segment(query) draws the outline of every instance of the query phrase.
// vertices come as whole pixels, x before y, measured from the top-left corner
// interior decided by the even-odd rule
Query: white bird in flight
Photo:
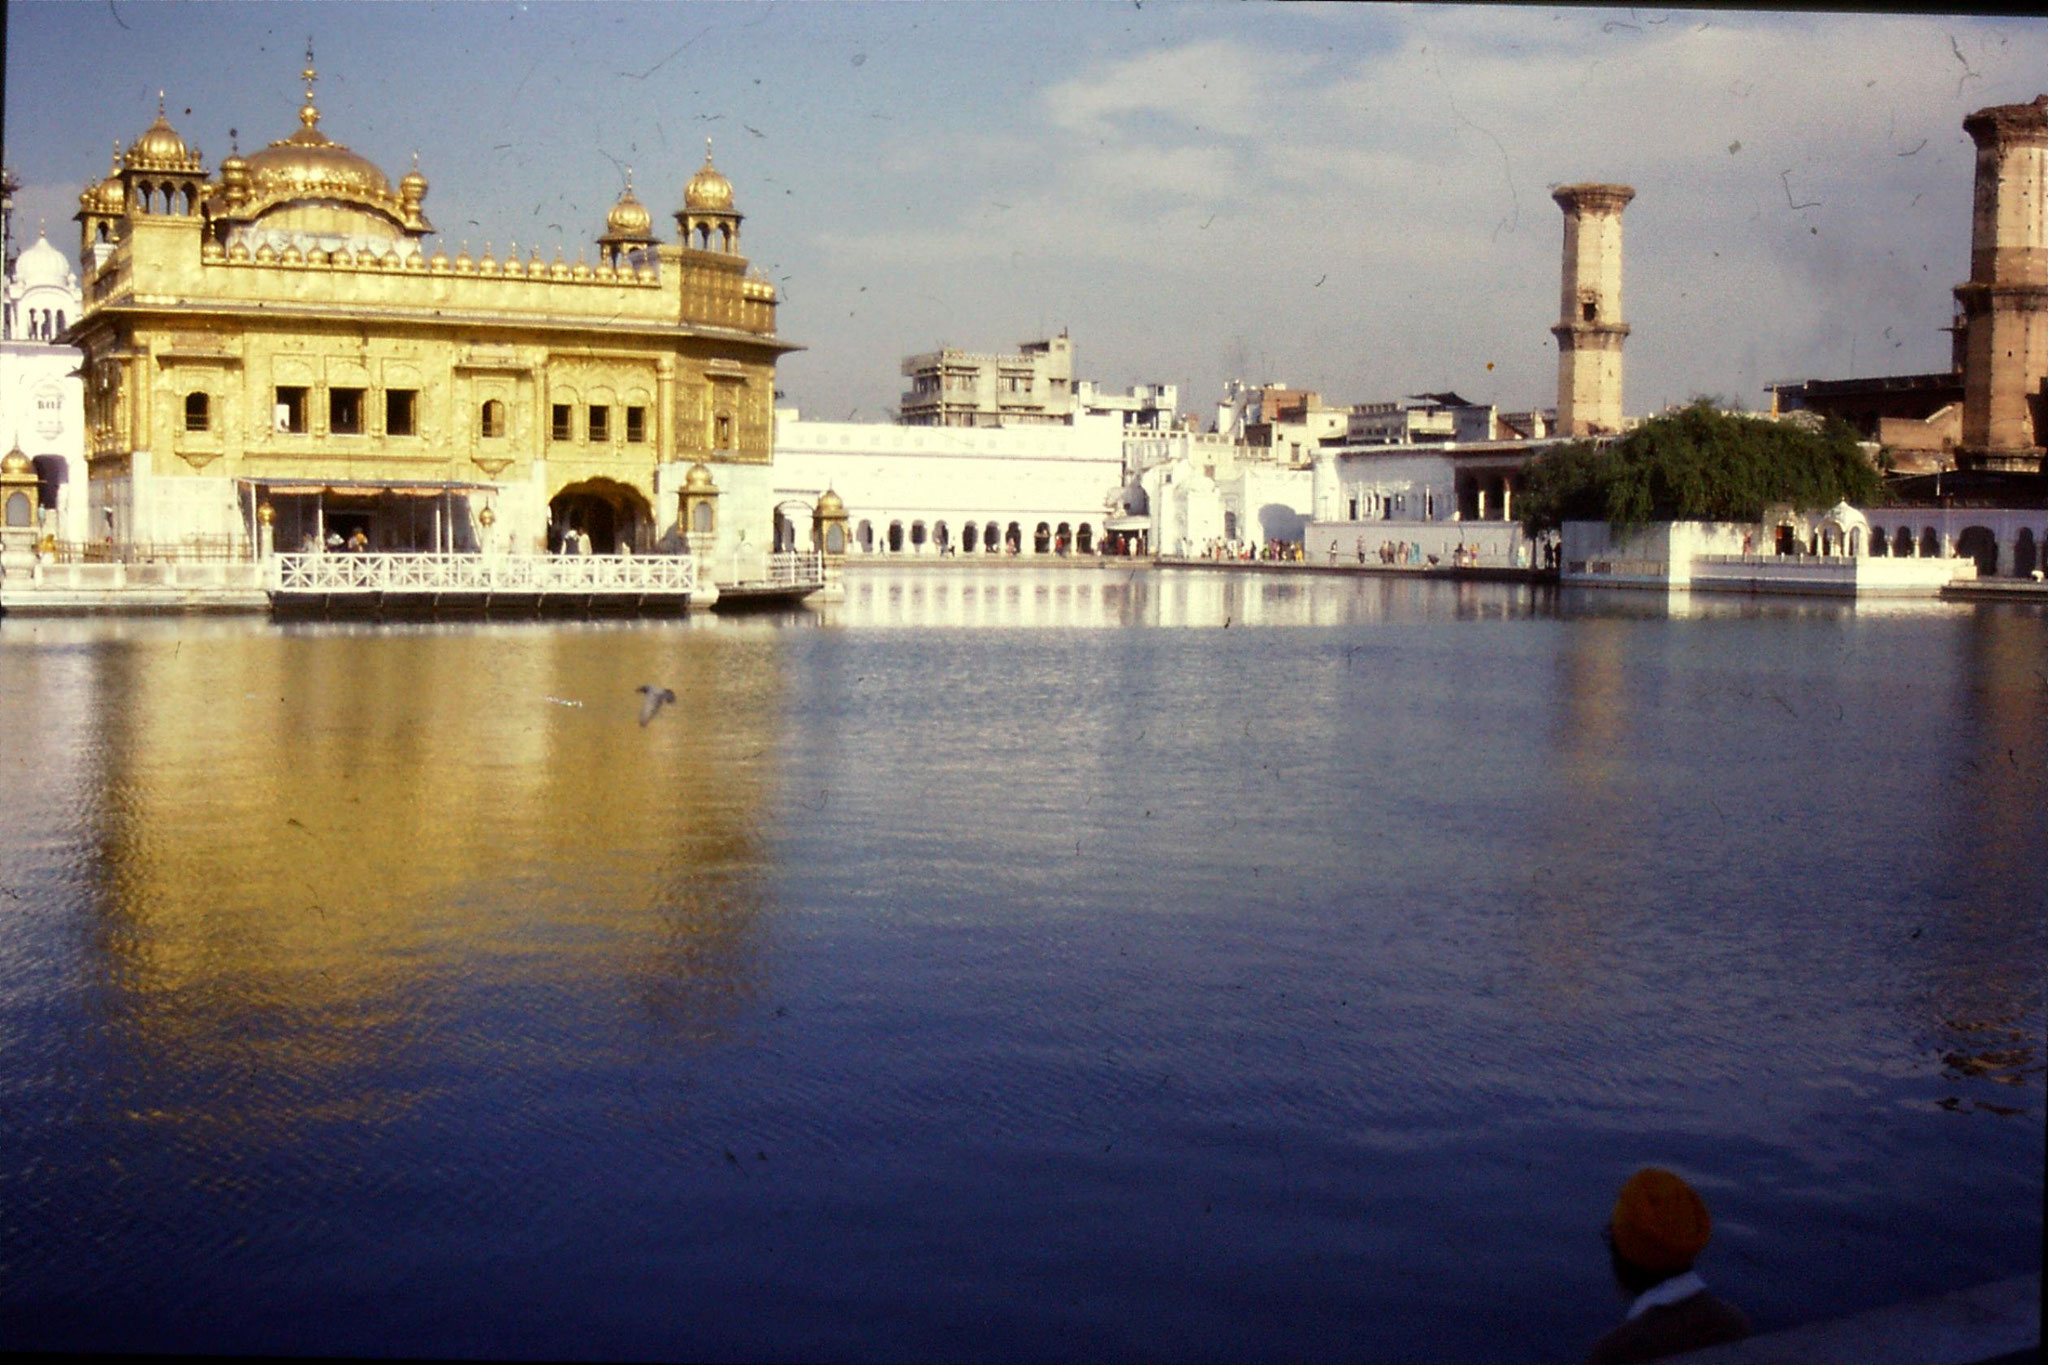
[[[676,702],[676,695],[673,690],[649,684],[642,684],[636,690],[643,695],[639,717],[639,724],[644,728],[657,715],[664,704],[672,704]]]

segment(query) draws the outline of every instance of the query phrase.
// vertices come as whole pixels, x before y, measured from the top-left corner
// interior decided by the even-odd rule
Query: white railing
[[[822,555],[817,552],[784,552],[769,556],[769,583],[774,586],[788,587],[823,584],[823,568]]]
[[[472,554],[293,553],[276,555],[270,560],[272,591],[332,594],[365,593],[689,593],[697,590],[697,566],[694,557],[682,555],[555,555],[551,556]]]

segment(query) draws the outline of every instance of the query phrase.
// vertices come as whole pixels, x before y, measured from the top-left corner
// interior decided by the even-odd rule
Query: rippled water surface
[[[1659,599],[1302,575],[906,570],[855,574],[847,603],[781,619],[280,629],[262,621],[6,621],[0,648],[0,1340],[13,1347],[694,1359],[1575,1359],[1621,1312],[1596,1233],[1619,1180],[1643,1161],[1684,1170],[1717,1215],[1703,1273],[1766,1328],[2039,1269],[2043,1183],[2042,999],[2048,954],[2048,616],[2039,608]],[[643,730],[633,687],[651,680],[681,699]]]

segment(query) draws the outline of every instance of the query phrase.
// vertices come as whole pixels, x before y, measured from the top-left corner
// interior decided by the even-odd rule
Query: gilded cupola
[[[625,187],[620,197],[607,214],[605,232],[598,240],[600,261],[616,267],[624,262],[637,259],[639,253],[656,244],[658,239],[653,234],[651,213],[633,192],[632,170],[628,167]]]
[[[203,170],[198,149],[189,145],[169,124],[164,107],[164,96],[160,91],[158,117],[131,145],[122,159],[123,166],[130,171],[168,172],[180,174],[200,174]]]
[[[705,163],[686,185],[683,208],[675,214],[683,246],[735,256],[739,255],[741,214],[735,209],[732,185],[713,165],[710,139],[706,139]]]
[[[715,212],[732,211],[734,200],[732,185],[715,167],[712,160],[711,141],[707,138],[706,154],[704,164],[687,184],[684,196],[685,209]]]

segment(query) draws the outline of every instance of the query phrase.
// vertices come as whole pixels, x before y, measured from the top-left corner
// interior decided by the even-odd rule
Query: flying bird
[[[657,715],[664,704],[672,704],[676,702],[676,694],[670,689],[642,683],[637,689],[643,698],[639,715],[639,724],[644,728]]]

